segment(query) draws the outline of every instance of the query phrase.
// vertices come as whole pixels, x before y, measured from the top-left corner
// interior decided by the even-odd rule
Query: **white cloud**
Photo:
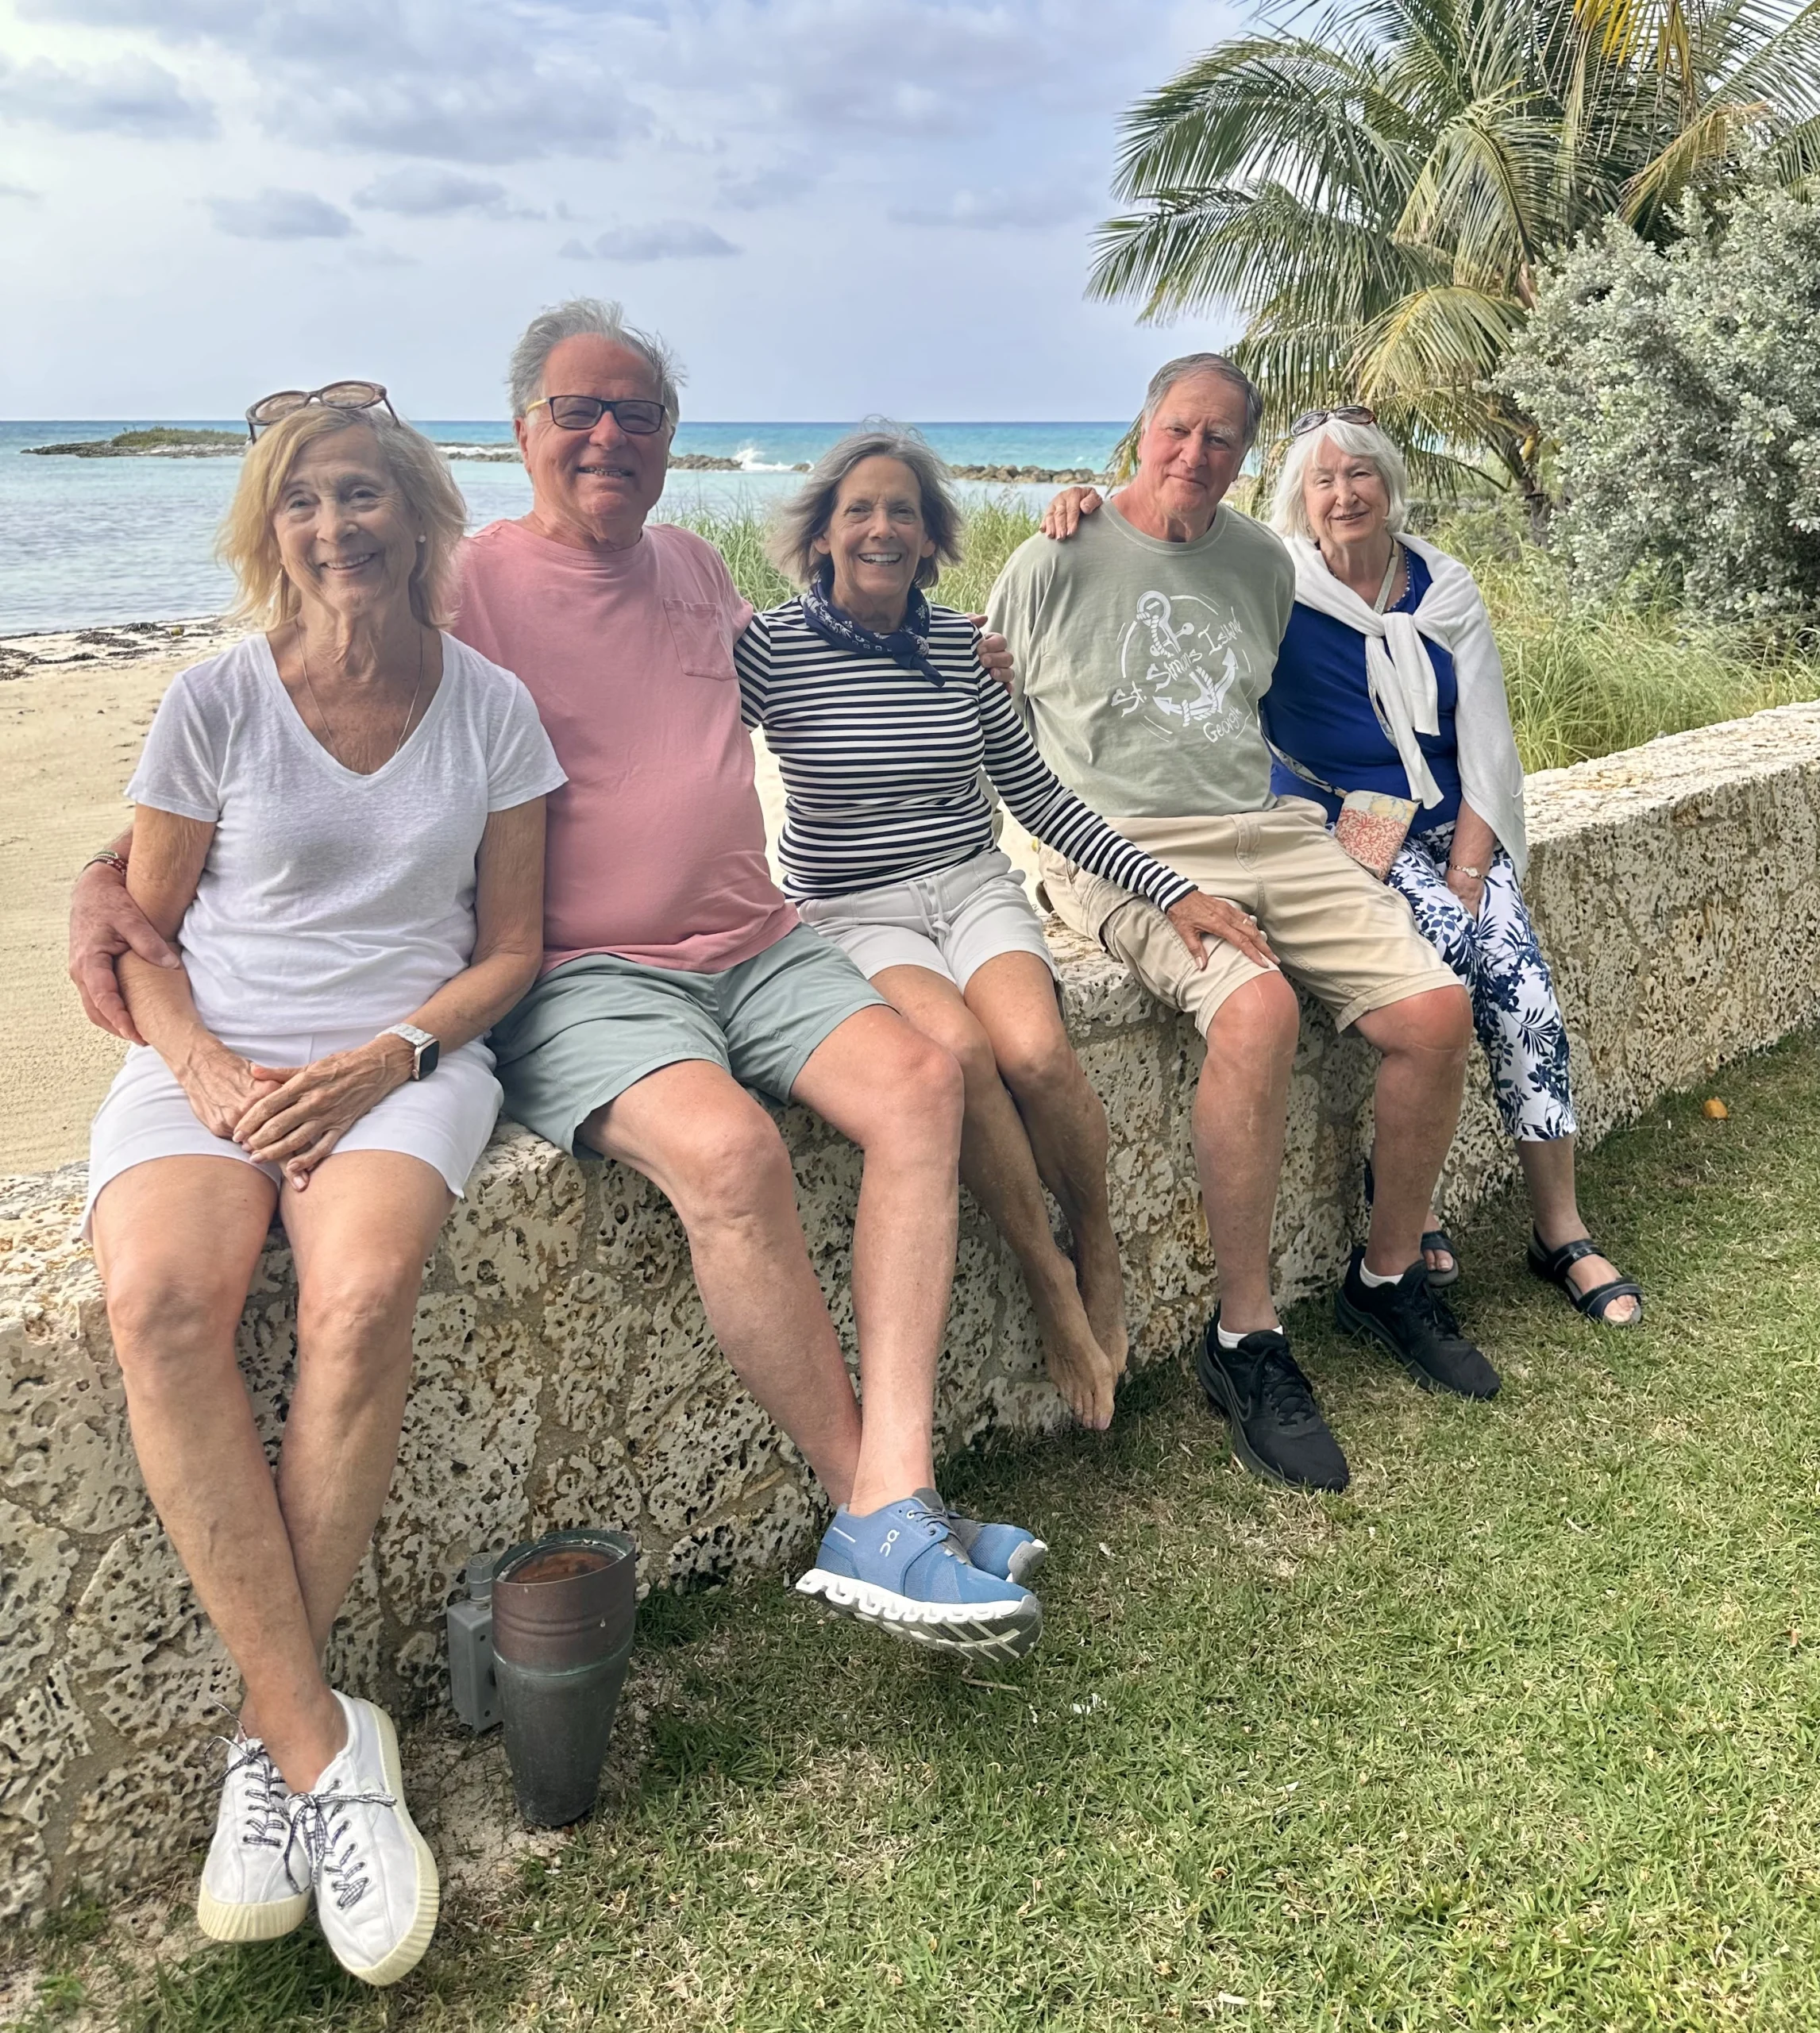
[[[504,185],[438,166],[412,164],[385,173],[353,195],[355,206],[414,218],[447,217],[465,213],[499,218],[542,218],[543,212],[511,203]]]
[[[0,115],[77,133],[109,133],[143,140],[206,139],[215,135],[219,124],[212,104],[187,94],[174,73],[156,64],[140,58],[92,67],[60,65],[43,60],[18,66],[0,56]]]
[[[10,199],[32,203],[42,203],[43,194],[37,190],[21,185],[8,183],[0,183],[0,199]]]
[[[648,116],[623,91],[625,29],[602,34],[553,0],[366,0],[357,7],[339,0],[26,0],[21,11],[40,19],[143,29],[175,44],[211,46],[243,59],[256,84],[256,114],[268,133],[287,140],[304,134],[314,145],[339,144],[380,153],[493,164],[561,155],[611,157],[648,129]]]
[[[791,161],[750,172],[721,171],[718,175],[715,202],[721,207],[744,210],[759,210],[784,204],[811,190],[825,172],[800,161]]]
[[[591,246],[573,237],[559,250],[563,257],[573,259],[596,259],[638,264],[677,259],[731,257],[742,250],[707,225],[673,218],[639,226],[622,226],[611,228],[597,237]]]
[[[308,191],[268,187],[248,199],[211,198],[208,203],[222,232],[241,238],[277,241],[345,237],[356,230],[347,213]]]

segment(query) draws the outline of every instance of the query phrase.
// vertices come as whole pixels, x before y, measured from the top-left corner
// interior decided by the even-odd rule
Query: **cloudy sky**
[[[268,389],[353,374],[381,378],[421,418],[500,415],[502,363],[512,336],[536,307],[573,293],[613,295],[679,345],[689,367],[685,412],[727,419],[839,419],[877,411],[921,419],[1116,418],[1164,353],[1230,336],[1217,321],[1163,334],[1136,330],[1129,310],[1082,301],[1090,226],[1105,214],[1120,110],[1238,23],[1235,5],[1152,0],[0,0],[0,271],[8,280],[0,417],[219,416]]]

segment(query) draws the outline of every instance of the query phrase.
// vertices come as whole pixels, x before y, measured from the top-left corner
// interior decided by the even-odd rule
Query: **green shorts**
[[[585,955],[565,962],[541,979],[494,1028],[491,1038],[507,1115],[576,1155],[575,1133],[588,1117],[653,1072],[686,1060],[717,1063],[742,1084],[783,1102],[815,1050],[847,1018],[865,1008],[888,1005],[843,951],[806,926],[798,925],[766,950],[720,973],[694,973],[654,967],[609,954]]]

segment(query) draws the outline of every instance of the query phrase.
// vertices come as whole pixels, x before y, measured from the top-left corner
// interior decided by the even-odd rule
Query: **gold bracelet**
[[[1483,881],[1485,878],[1482,870],[1469,864],[1450,864],[1448,871],[1448,875],[1459,874],[1475,881]]]

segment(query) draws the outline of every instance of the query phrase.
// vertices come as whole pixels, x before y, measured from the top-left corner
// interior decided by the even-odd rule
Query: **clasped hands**
[[[198,1119],[214,1136],[233,1140],[260,1162],[278,1164],[294,1190],[305,1190],[310,1175],[356,1121],[410,1077],[413,1055],[404,1040],[388,1036],[295,1067],[269,1067],[247,1060],[211,1037],[202,1041],[175,1071]]]

